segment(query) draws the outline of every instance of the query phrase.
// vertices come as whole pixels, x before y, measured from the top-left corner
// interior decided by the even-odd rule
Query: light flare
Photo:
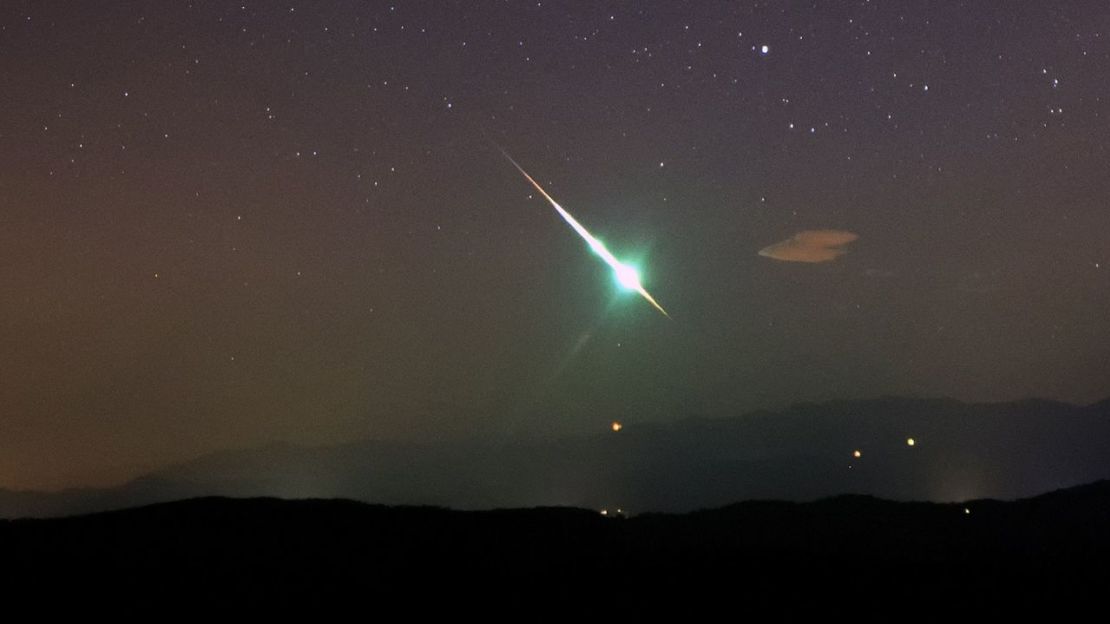
[[[513,165],[552,206],[572,229],[587,242],[592,251],[596,254],[612,268],[619,283],[625,288],[635,291],[666,317],[671,318],[665,310],[641,284],[639,274],[635,268],[619,261],[605,246],[601,241],[596,238],[542,188],[503,148],[502,153]]]

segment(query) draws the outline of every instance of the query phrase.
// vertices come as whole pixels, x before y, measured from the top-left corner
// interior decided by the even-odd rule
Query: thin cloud
[[[844,246],[858,239],[858,235],[851,232],[839,230],[808,230],[797,233],[789,239],[766,247],[758,251],[759,255],[781,261],[814,263],[829,262],[846,253]]]

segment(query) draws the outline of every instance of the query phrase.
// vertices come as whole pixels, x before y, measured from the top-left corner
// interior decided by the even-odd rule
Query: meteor
[[[505,150],[501,149],[502,153],[506,158],[532,185],[546,199],[565,221],[581,238],[585,240],[593,252],[612,268],[618,282],[626,289],[635,291],[667,318],[671,318],[666,311],[641,284],[639,273],[634,267],[621,262],[597,239],[544,190]]]

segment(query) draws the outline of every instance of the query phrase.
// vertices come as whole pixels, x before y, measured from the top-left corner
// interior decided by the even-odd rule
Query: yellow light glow
[[[909,446],[915,446],[915,439],[911,437],[912,438],[907,438],[906,443]]]
[[[852,454],[853,457],[856,458],[860,458],[861,456],[861,451],[859,450],[854,450]]]
[[[611,424],[611,428],[613,432],[618,432],[622,430],[623,428],[623,424],[618,421],[613,421]]]

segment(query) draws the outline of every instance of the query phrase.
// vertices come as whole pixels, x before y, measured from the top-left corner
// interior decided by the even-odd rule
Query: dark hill
[[[964,504],[900,503],[863,496],[843,496],[810,503],[750,502],[681,515],[650,514],[624,519],[568,507],[469,512],[430,507],[385,507],[348,501],[204,498],[70,518],[0,521],[3,584],[9,596],[24,599],[43,593],[140,612],[149,603],[205,605],[231,603],[265,606],[349,603],[412,607],[411,595],[430,597],[441,607],[526,603],[641,611],[662,603],[733,602],[747,614],[770,611],[781,616],[846,610],[861,616],[989,613],[1053,606],[1059,612],[1099,597],[1110,572],[1110,481],[1011,502],[977,501]]]

